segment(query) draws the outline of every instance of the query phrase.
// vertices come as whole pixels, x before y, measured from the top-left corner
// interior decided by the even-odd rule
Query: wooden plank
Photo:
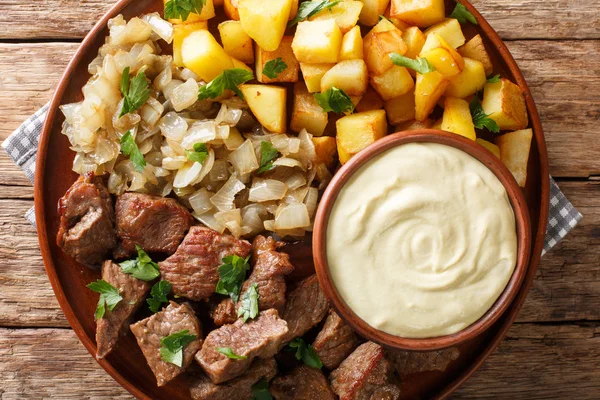
[[[509,3],[505,0],[475,0],[472,2],[504,39],[543,38],[558,39],[562,38],[595,39],[600,38],[600,16],[597,11],[600,7],[600,0],[592,0],[585,2],[574,0],[513,0]],[[37,39],[42,38],[65,39],[82,38],[91,28],[98,18],[114,4],[114,0],[48,0],[37,3],[29,3],[25,6],[17,0],[3,0],[3,12],[0,16],[0,39]]]
[[[31,183],[24,174],[22,170],[15,165],[12,160],[3,149],[0,149],[0,185],[5,185],[13,187],[18,186],[31,186]],[[6,196],[0,195],[0,198],[4,198]],[[0,116],[0,120],[2,120],[3,116]],[[4,139],[0,137],[0,140]]]

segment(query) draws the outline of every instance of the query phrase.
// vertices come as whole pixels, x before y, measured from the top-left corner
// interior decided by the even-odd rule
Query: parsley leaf
[[[316,14],[325,9],[329,9],[339,3],[340,1],[335,1],[329,2],[329,0],[325,0],[319,1],[315,0],[313,1],[305,1],[300,4],[298,11],[295,18],[288,23],[288,27],[291,27],[304,20]]]
[[[321,361],[316,353],[314,349],[311,345],[307,345],[303,339],[298,337],[296,338],[288,345],[288,349],[292,351],[296,349],[295,356],[297,360],[302,360],[304,364],[310,367],[320,369],[323,365]]]
[[[410,68],[421,74],[425,74],[436,70],[435,68],[427,59],[423,58],[412,59],[393,52],[388,54],[388,56],[392,61],[396,65],[405,67]]]
[[[108,308],[111,312],[119,302],[124,298],[119,294],[119,290],[104,280],[100,279],[87,285],[89,289],[100,294],[99,302],[98,302],[95,313],[95,319],[97,320],[103,317],[105,313],[105,309]]]
[[[238,68],[226,69],[219,75],[207,84],[199,88],[198,100],[203,100],[209,98],[213,99],[221,96],[226,89],[231,90],[242,99],[244,99],[243,95],[238,86],[253,79],[254,77],[252,73],[243,69]]]
[[[147,301],[150,310],[154,313],[158,312],[160,308],[163,303],[168,303],[168,299],[167,297],[171,290],[172,286],[168,281],[162,280],[153,285],[150,293],[152,298],[148,298]]]
[[[271,79],[277,78],[278,74],[284,71],[289,66],[285,63],[280,56],[267,62],[264,67],[262,73],[264,75]]]
[[[164,18],[167,19],[173,18],[174,19],[181,19],[182,21],[186,21],[190,13],[193,12],[199,15],[206,4],[206,0],[170,0],[165,4],[164,13]]]
[[[496,75],[487,79],[487,83],[496,83],[500,82],[500,75]]]
[[[132,162],[134,166],[135,170],[141,173],[145,169],[146,163],[144,156],[135,142],[135,140],[131,133],[131,131],[127,131],[120,139],[121,150],[124,155],[129,157]]]
[[[183,348],[193,341],[197,339],[197,335],[189,334],[189,330],[182,330],[182,331],[175,333],[161,339],[160,341],[161,345],[160,350],[161,359],[165,361],[180,367],[182,366],[183,358]]]
[[[342,90],[333,86],[325,92],[319,93],[315,93],[314,96],[318,103],[322,108],[326,112],[332,111],[338,113],[345,113],[347,114],[352,113],[355,107],[350,97]]]
[[[140,246],[136,245],[138,255],[137,259],[133,259],[122,262],[120,265],[124,273],[129,274],[138,279],[146,281],[150,281],[156,278],[160,275],[158,264],[154,262]]]
[[[124,98],[123,105],[120,113],[119,118],[126,114],[134,111],[141,107],[148,99],[150,95],[149,83],[143,71],[140,71],[130,82],[130,76],[129,74],[130,68],[126,67],[123,71],[120,86],[120,90]]]
[[[473,122],[475,127],[479,129],[487,129],[494,133],[499,133],[499,128],[497,124],[494,120],[490,119],[488,114],[485,113],[482,107],[479,99],[476,94],[470,103],[470,110]]]
[[[220,347],[216,349],[218,352],[223,354],[227,356],[228,358],[238,360],[242,360],[247,359],[247,356],[238,355],[229,347]]]
[[[223,264],[218,268],[219,280],[216,287],[215,292],[220,294],[229,295],[234,302],[237,302],[239,298],[239,294],[244,280],[249,267],[248,261],[249,257],[245,258],[245,259],[236,255],[231,255],[222,259]]]
[[[193,146],[193,150],[185,150],[188,160],[196,162],[202,164],[208,156],[208,150],[206,144],[202,143],[195,143]]]
[[[263,378],[256,383],[252,386],[252,390],[253,400],[273,400],[273,398],[269,391],[269,385],[267,379],[263,377]]]
[[[463,24],[467,22],[467,21],[475,25],[479,25],[475,17],[467,10],[465,6],[459,3],[457,3],[453,11],[449,17],[454,18],[458,20],[459,22]]]
[[[242,317],[242,318],[245,323],[248,319],[252,319],[257,316],[259,311],[258,306],[259,293],[258,292],[258,287],[256,283],[253,283],[243,295],[241,301],[241,305],[238,310],[238,317]]]
[[[279,156],[279,153],[272,144],[271,142],[267,141],[261,141],[261,155],[260,166],[258,170],[257,169],[257,174],[262,174],[260,173],[266,172],[276,167],[273,164],[273,160]]]

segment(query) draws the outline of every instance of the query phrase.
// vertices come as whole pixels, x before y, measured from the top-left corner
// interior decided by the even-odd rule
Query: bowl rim
[[[477,336],[491,327],[509,307],[517,294],[525,277],[529,264],[531,249],[531,226],[528,208],[523,194],[512,174],[499,158],[474,141],[453,133],[432,129],[420,129],[412,131],[397,132],[380,139],[357,154],[339,169],[325,191],[320,201],[315,218],[312,243],[315,268],[320,283],[325,293],[342,319],[363,336],[373,341],[386,346],[404,350],[422,351],[437,350],[458,345]],[[427,338],[407,338],[393,335],[372,327],[354,313],[342,298],[336,288],[330,273],[327,260],[327,233],[329,218],[337,198],[341,190],[351,177],[367,163],[386,151],[410,143],[436,143],[452,147],[469,154],[493,172],[506,189],[515,217],[517,233],[517,262],[510,279],[501,294],[491,307],[476,322],[453,334]]]

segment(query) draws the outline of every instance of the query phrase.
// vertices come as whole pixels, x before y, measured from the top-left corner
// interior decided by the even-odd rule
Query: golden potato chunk
[[[328,20],[310,21],[304,21],[299,23],[293,40],[292,47],[296,58],[302,63],[334,63],[338,62],[342,39],[342,35],[341,31],[333,18]]]
[[[423,75],[421,74],[417,74],[415,89],[415,119],[419,121],[424,121],[431,113],[436,105],[437,101],[442,97],[449,83],[448,79],[437,71],[434,71]]]
[[[233,64],[233,68],[236,68],[243,69],[251,73],[254,73],[253,69],[251,68],[243,62],[233,57],[231,57],[232,62]]]
[[[325,130],[328,123],[328,113],[323,110],[316,100],[313,94],[308,92],[307,87],[301,82],[294,84],[294,99],[292,115],[290,125],[290,129],[295,132],[299,132],[303,129],[316,136],[321,136]]]
[[[169,22],[175,25],[178,24],[187,24],[194,23],[202,21],[206,21],[214,17],[215,13],[213,0],[206,0],[206,1],[199,15],[198,13],[191,12],[188,17],[184,22],[180,19],[168,19]],[[165,5],[169,0],[163,0]]]
[[[469,104],[465,100],[448,97],[445,101],[444,111],[442,120],[441,129],[450,132],[460,135],[472,140],[476,139],[475,129],[470,111]]]
[[[391,2],[390,17],[399,19],[412,25],[415,25],[421,28],[427,27],[442,21],[445,19],[445,11],[444,0],[392,0]]]
[[[263,49],[269,51],[275,51],[279,46],[287,26],[292,5],[292,0],[272,0],[268,1],[260,0],[239,0],[238,5],[238,11],[242,25],[247,34]]]
[[[363,48],[365,61],[370,74],[376,75],[380,75],[387,71],[394,65],[392,61],[389,57],[389,53],[394,52],[403,55],[407,52],[407,47],[402,38],[402,32],[387,20],[383,19],[364,37]]]
[[[337,135],[336,139],[340,161],[343,164],[349,160],[353,155],[387,134],[387,127],[386,112],[383,110],[374,110],[366,112],[354,114],[340,118],[336,123]]]
[[[414,81],[407,68],[395,65],[393,65],[390,69],[381,75],[370,75],[370,82],[373,87],[381,97],[384,100],[389,100],[400,96],[412,90],[415,85]]]
[[[450,82],[445,94],[447,96],[459,98],[464,98],[474,94],[479,91],[482,90],[486,83],[486,74],[482,63],[478,61],[467,58],[464,58],[464,69],[457,75],[450,78]]]
[[[322,163],[329,167],[333,166],[336,159],[337,153],[337,146],[335,137],[327,136],[322,136],[320,137],[313,137],[312,140],[315,147],[316,157],[315,164],[320,164]]]
[[[461,55],[445,41],[442,37],[435,33],[428,36],[420,54],[420,57],[426,58],[441,74],[448,77],[457,75],[464,69],[464,61]]]
[[[464,44],[466,40],[463,34],[460,24],[455,18],[449,18],[425,30],[424,34],[427,36],[433,33],[437,34],[443,38],[449,45],[456,49]]]
[[[384,108],[384,101],[374,89],[369,85],[365,93],[362,97],[359,103],[356,105],[355,110],[357,112],[363,112],[380,109]]]
[[[223,46],[224,50],[231,56],[245,63],[254,63],[254,52],[252,39],[247,34],[239,21],[229,20],[231,21],[225,21],[219,24],[218,28]]]
[[[499,148],[500,153],[500,157],[503,163],[512,173],[520,187],[525,187],[527,179],[527,172],[528,162],[533,134],[532,129],[525,129],[504,134],[504,135],[497,137],[495,141]]]
[[[347,60],[339,63],[325,73],[322,78],[320,91],[323,92],[334,86],[342,90],[349,96],[362,96],[366,91],[368,83],[368,74],[365,62],[361,59],[354,60]]]
[[[308,21],[314,21],[330,19],[334,19],[342,32],[343,33],[350,31],[357,23],[360,14],[364,4],[360,1],[352,0],[346,0],[338,3],[332,7],[324,10],[310,17]]]
[[[485,70],[486,76],[492,75],[493,71],[493,65],[489,56],[486,50],[482,39],[480,35],[478,34],[471,39],[463,46],[458,49],[459,53],[464,57],[473,59],[478,61],[482,63]]]
[[[284,82],[297,82],[299,73],[299,64],[295,57],[291,46],[293,38],[292,36],[284,36],[278,48],[272,52],[263,50],[257,44],[256,49],[256,77],[258,81],[263,83]],[[263,74],[263,69],[268,62],[280,58],[287,66],[282,72],[278,73],[277,78],[270,78]]]
[[[502,78],[498,83],[487,83],[484,87],[484,95],[482,105],[484,112],[497,123],[500,130],[518,130],[526,128],[528,124],[528,115],[525,100],[521,88],[515,84],[506,79]]]
[[[321,80],[327,71],[328,71],[336,65],[332,63],[310,64],[304,63],[300,63],[300,67],[305,82],[309,92],[312,93],[320,92],[321,88]]]
[[[407,50],[404,56],[415,60],[420,53],[425,43],[426,38],[422,31],[417,27],[411,27],[403,31],[402,37],[407,46]]]
[[[364,4],[360,13],[359,20],[362,25],[373,26],[377,24],[379,20],[379,16],[384,13],[390,1],[391,0],[360,0]]]
[[[340,61],[358,59],[363,59],[363,40],[359,26],[356,26],[343,35],[339,59]]]
[[[423,129],[431,129],[435,121],[427,119],[424,121],[409,120],[394,127],[396,132],[407,131],[411,131]]]
[[[195,31],[200,30],[208,30],[208,25],[206,21],[201,21],[199,22],[186,24],[176,25],[173,26],[173,61],[176,67],[183,67],[183,63],[181,51],[183,40],[190,34]]]
[[[224,10],[227,17],[233,20],[240,20],[240,18],[238,10],[238,6],[239,0],[224,0],[223,3]]]
[[[415,98],[414,89],[398,97],[389,100],[385,102],[385,108],[388,120],[390,124],[395,126],[408,121],[414,120],[415,116]]]
[[[218,43],[209,31],[205,30],[198,30],[191,33],[183,39],[181,50],[183,63],[185,67],[191,70],[195,73],[203,80],[209,82],[220,74],[223,70],[233,68],[233,64],[230,57]]]
[[[500,158],[500,151],[498,146],[490,142],[480,138],[477,138],[476,141],[479,144],[484,147],[491,152],[497,157]]]
[[[250,109],[260,124],[264,126],[269,131],[277,133],[286,133],[286,102],[287,100],[286,95],[287,91],[286,88],[277,86],[260,84],[245,84],[239,87]]]

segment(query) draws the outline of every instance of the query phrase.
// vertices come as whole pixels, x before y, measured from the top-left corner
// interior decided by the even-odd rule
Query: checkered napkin
[[[3,142],[2,146],[13,160],[24,172],[27,177],[33,182],[37,149],[39,138],[48,109],[48,105],[47,104],[26,120],[16,131]],[[542,255],[551,249],[575,227],[583,217],[572,205],[560,190],[554,180],[550,177],[550,203],[549,218],[544,247]],[[24,216],[35,226],[35,215],[32,207]]]

